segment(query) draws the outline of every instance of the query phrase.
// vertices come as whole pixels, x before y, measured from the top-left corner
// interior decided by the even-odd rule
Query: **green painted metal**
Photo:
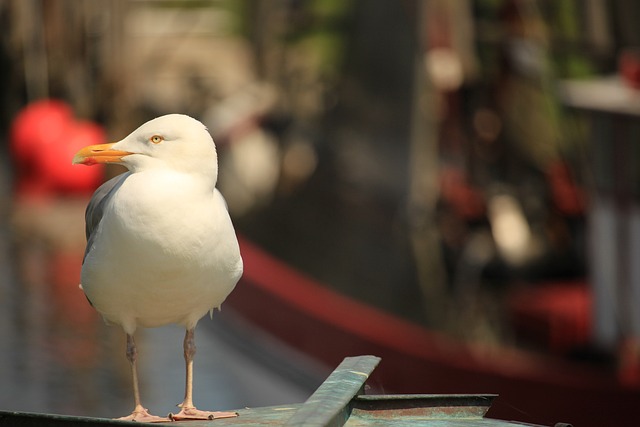
[[[182,421],[169,423],[176,426],[202,427],[231,426],[259,427],[264,426],[314,427],[409,427],[516,427],[522,424],[492,419],[484,417],[496,395],[362,395],[365,382],[381,359],[374,356],[347,357],[305,403],[267,407],[238,409],[238,417],[207,421]],[[0,427],[46,427],[133,426],[132,422],[93,418],[0,411]],[[135,425],[159,426],[158,424],[136,423]]]
[[[343,361],[292,417],[285,425],[292,427],[338,427],[344,425],[350,414],[350,403],[352,399],[363,391],[364,384],[371,373],[380,362],[380,358],[375,356],[346,357]]]
[[[144,426],[157,426],[168,425],[178,427],[182,426],[197,427],[207,427],[248,426],[252,427],[269,426],[281,426],[300,408],[301,404],[255,408],[247,408],[236,410],[240,415],[235,418],[231,418],[215,420],[196,420],[169,422],[160,424],[142,423],[135,423],[110,419],[82,417],[48,414],[0,411],[0,426],[34,427],[87,427],[91,426],[100,427],[117,426],[121,427]]]
[[[0,411],[0,426],[15,427],[78,427],[101,426],[125,426],[132,427],[130,422],[107,419],[71,416],[52,414],[27,413],[23,412]],[[157,424],[140,423],[137,425],[153,425],[157,426]]]

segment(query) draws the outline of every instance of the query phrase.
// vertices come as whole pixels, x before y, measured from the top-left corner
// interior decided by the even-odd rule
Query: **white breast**
[[[84,291],[94,306],[108,321],[122,325],[127,332],[133,333],[137,325],[151,327],[172,323],[177,323],[189,328],[211,309],[219,306],[233,289],[242,272],[242,263],[236,238],[223,198],[217,190],[213,191],[189,175],[163,171],[151,171],[130,175],[106,207],[102,221],[96,231],[99,235],[85,260],[81,279]]]

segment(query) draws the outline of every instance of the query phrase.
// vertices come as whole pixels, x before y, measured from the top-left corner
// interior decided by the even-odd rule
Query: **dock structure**
[[[365,395],[365,382],[381,360],[375,356],[346,357],[342,362],[304,403],[256,408],[237,409],[238,417],[204,421],[180,421],[165,423],[177,426],[206,427],[244,426],[248,427],[269,426],[302,427],[373,427],[392,426],[435,427],[439,426],[456,427],[517,427],[523,424],[484,417],[496,396],[491,394],[475,395],[439,395],[419,394],[397,395]],[[101,426],[132,426],[131,422],[100,418],[4,411],[0,411],[0,426],[25,427],[78,427]],[[157,426],[159,424],[137,423],[135,425]]]

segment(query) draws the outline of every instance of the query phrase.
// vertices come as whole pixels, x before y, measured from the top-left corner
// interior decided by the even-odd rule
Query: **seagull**
[[[80,287],[93,307],[101,314],[107,323],[121,325],[126,335],[126,356],[131,366],[135,406],[131,415],[119,419],[143,422],[158,422],[187,419],[210,419],[237,416],[236,412],[215,412],[198,410],[194,405],[192,392],[195,345],[194,330],[199,319],[219,307],[234,288],[243,272],[243,265],[235,232],[223,197],[216,187],[218,171],[216,147],[208,131],[202,123],[186,115],[172,114],[156,118],[144,124],[122,140],[114,143],[86,146],[74,156],[72,164],[117,164],[125,166],[128,171],[106,182],[96,190],[87,207],[85,216],[87,243],[82,266]],[[133,333],[140,327],[157,327],[173,323],[185,326],[184,355],[186,366],[185,396],[178,414],[169,414],[169,418],[151,415],[141,404],[137,370],[137,351]]]

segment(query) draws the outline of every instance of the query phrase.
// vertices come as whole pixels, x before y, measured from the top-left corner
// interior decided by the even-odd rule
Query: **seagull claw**
[[[127,421],[143,422],[150,423],[156,423],[169,422],[173,420],[168,417],[163,417],[152,415],[144,408],[137,408],[129,415],[124,417],[116,418],[116,420]]]
[[[180,412],[176,414],[170,413],[169,417],[172,421],[187,420],[210,420],[222,418],[228,418],[237,417],[239,413],[233,412],[207,411],[198,410],[197,408],[182,408]]]

